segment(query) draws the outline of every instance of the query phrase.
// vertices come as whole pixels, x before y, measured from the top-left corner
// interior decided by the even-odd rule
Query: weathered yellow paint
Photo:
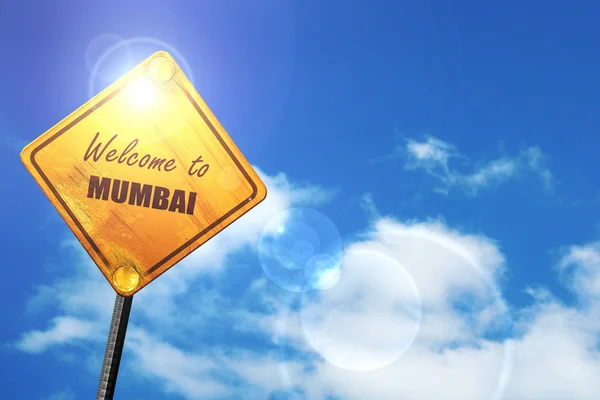
[[[22,161],[117,293],[127,296],[135,293],[266,198],[266,187],[207,106],[173,58],[166,52],[157,52],[24,148],[21,154]]]

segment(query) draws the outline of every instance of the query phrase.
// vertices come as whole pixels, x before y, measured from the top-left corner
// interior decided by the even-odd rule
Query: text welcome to
[[[87,197],[107,201],[132,205],[193,215],[198,193],[192,192],[187,193],[183,190],[171,190],[165,187],[127,181],[90,175]],[[134,139],[124,148],[120,150],[110,146],[119,134],[115,134],[104,144],[98,140],[101,133],[97,132],[88,147],[83,157],[84,162],[90,159],[94,162],[104,160],[110,163],[118,163],[128,167],[167,172],[171,172],[177,168],[175,159],[162,158],[148,154],[140,155],[135,149],[139,143],[139,139]],[[209,169],[209,165],[202,160],[202,156],[198,156],[191,164],[187,171],[190,176],[203,177]]]

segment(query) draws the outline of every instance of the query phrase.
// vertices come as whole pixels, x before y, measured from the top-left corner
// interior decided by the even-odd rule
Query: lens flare
[[[130,102],[131,106],[138,110],[144,109],[148,106],[151,105],[156,95],[155,88],[153,82],[147,77],[143,77],[138,79],[128,86],[125,90]]]
[[[337,228],[331,220],[323,214],[315,210],[306,208],[294,208],[282,212],[277,215],[267,224],[260,237],[258,247],[258,253],[262,268],[269,279],[282,288],[294,292],[300,292],[327,288],[335,284],[335,275],[339,273],[339,265],[343,251],[343,243]]]
[[[166,51],[173,55],[189,80],[194,84],[194,74],[188,62],[178,50],[166,42],[150,37],[137,37],[119,40],[117,35],[102,35],[90,43],[86,56],[87,63],[91,65],[91,74],[88,86],[88,96],[91,98],[111,83],[119,78],[148,56],[158,51]],[[159,71],[159,76],[165,76],[169,68],[165,63],[160,61],[154,68],[155,72],[149,71],[152,75]]]
[[[166,42],[150,37],[137,37],[126,39],[122,39],[115,35],[102,35],[91,42],[86,53],[86,63],[93,64],[88,85],[88,95],[90,99],[111,84],[153,53],[160,51],[165,51],[174,56],[182,71],[194,85],[194,75],[188,62],[178,50]],[[168,58],[157,58],[148,69],[148,76],[158,84],[168,84],[174,76],[174,67]],[[176,131],[185,121],[190,112],[194,112],[192,106],[183,108],[172,108],[171,112],[179,114],[179,122],[172,125],[172,129],[165,131],[165,137]],[[151,102],[143,98],[144,90],[133,90],[141,95],[133,94],[131,103],[133,111],[143,110],[151,104],[158,106],[157,101]],[[114,129],[110,121],[103,120],[98,115],[94,115],[98,122],[107,132]],[[162,97],[157,95],[154,99]]]
[[[345,254],[342,264],[343,273],[334,287],[327,291],[306,294],[302,297],[301,320],[305,336],[312,347],[328,362],[343,369],[355,371],[368,371],[382,368],[398,359],[412,344],[419,330],[421,319],[421,305],[420,294],[410,274],[396,261],[380,252],[352,249]]]
[[[310,286],[318,290],[323,290],[330,289],[338,283],[341,275],[340,264],[339,260],[327,254],[318,254],[310,258],[304,271],[306,280]]]
[[[106,33],[97,36],[91,40],[86,49],[85,54],[85,63],[94,80],[98,80],[97,85],[106,85],[117,79],[127,70],[125,66],[130,66],[134,65],[133,53],[130,48],[123,46],[118,46],[118,44],[124,41],[124,38],[116,34]],[[114,48],[109,57],[104,56],[110,48]],[[102,65],[98,65],[100,60]]]

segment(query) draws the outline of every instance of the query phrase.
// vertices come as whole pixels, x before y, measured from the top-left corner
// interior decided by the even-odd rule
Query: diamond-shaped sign
[[[26,147],[21,154],[22,161],[117,293],[127,297],[135,293],[266,198],[266,187],[201,98],[169,53],[157,52]]]

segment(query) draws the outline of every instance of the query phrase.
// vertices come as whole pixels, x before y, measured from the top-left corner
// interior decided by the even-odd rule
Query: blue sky
[[[116,399],[499,399],[590,400],[599,398],[600,270],[598,159],[599,30],[597,21],[600,5],[584,2],[372,1],[226,1],[120,2],[4,2],[0,7],[0,169],[5,185],[0,198],[4,219],[1,229],[4,277],[1,281],[1,385],[7,398],[59,400],[89,398],[95,393],[115,294],[18,159],[21,148],[157,49],[171,51],[248,160],[259,170],[270,192],[265,202],[135,296]],[[326,281],[284,250],[306,242],[328,256]],[[301,293],[289,289],[318,280],[324,289]],[[282,222],[285,233],[274,237],[268,226]],[[282,269],[285,262],[295,264],[294,274]]]

